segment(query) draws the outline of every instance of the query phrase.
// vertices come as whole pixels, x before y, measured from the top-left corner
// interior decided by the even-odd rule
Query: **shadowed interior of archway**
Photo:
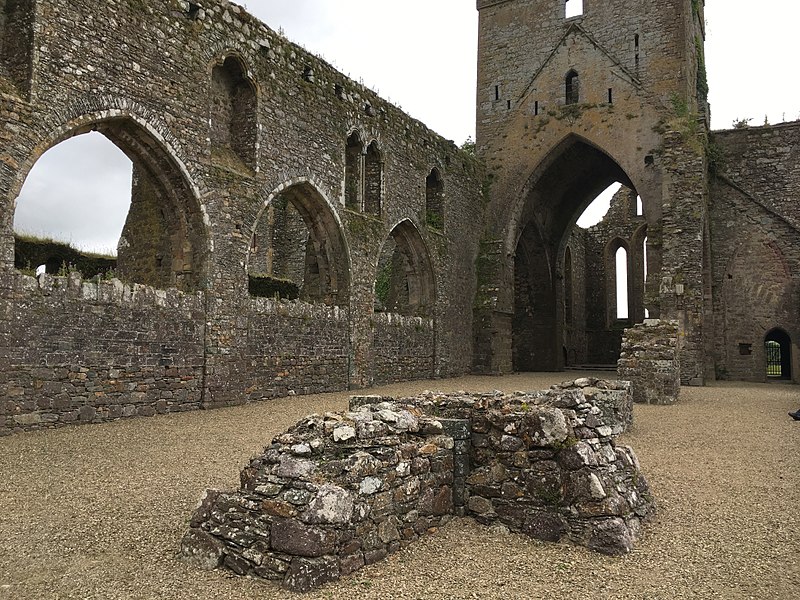
[[[271,280],[276,295],[289,298],[297,298],[310,302],[321,302],[333,305],[346,305],[349,299],[349,274],[346,245],[340,227],[327,203],[313,186],[307,183],[300,183],[289,187],[272,200],[259,215],[251,241],[248,259],[248,273],[251,283],[251,293],[258,295],[273,295],[257,293],[253,285],[254,278],[267,278]]]
[[[514,255],[514,311],[512,329],[512,354],[514,369],[518,371],[554,371],[565,367],[565,342],[564,335],[566,306],[564,276],[567,245],[579,217],[600,193],[617,181],[636,196],[632,182],[619,164],[603,151],[575,136],[570,136],[555,149],[529,179],[525,201],[518,224],[516,249]],[[611,318],[609,328],[617,328],[617,320]],[[574,320],[573,305],[570,301],[570,321]],[[569,294],[576,293],[570,286]]]

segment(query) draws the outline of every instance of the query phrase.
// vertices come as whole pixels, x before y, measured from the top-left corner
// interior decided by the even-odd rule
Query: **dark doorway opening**
[[[765,339],[765,346],[767,377],[772,380],[792,380],[791,355],[791,341],[789,336],[784,330],[776,329],[768,333]]]

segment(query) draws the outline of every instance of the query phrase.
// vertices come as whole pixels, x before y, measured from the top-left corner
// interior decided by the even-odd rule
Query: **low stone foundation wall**
[[[650,319],[639,325],[625,330],[617,372],[620,380],[631,381],[633,388],[633,401],[637,403],[656,404],[673,404],[678,401],[681,382],[679,356],[679,327],[677,322]]]
[[[0,273],[0,356],[4,357],[0,375],[0,435],[77,423],[94,423],[123,418],[199,409],[202,395],[204,355],[204,302],[201,294],[186,294],[173,289],[166,291],[136,284],[124,284],[118,280],[86,281],[76,271],[65,277],[43,274],[36,278],[13,271]]]
[[[386,403],[361,408],[356,412],[310,416],[279,437],[241,472],[241,489],[232,493],[207,492],[180,547],[183,559],[201,568],[212,569],[222,565],[241,575],[280,580],[290,589],[305,591],[386,557],[446,521],[453,510],[453,438],[444,435],[441,422]]]
[[[180,557],[199,568],[213,569],[223,565],[237,574],[281,581],[286,588],[304,591],[338,578],[395,552],[456,515],[471,515],[484,524],[499,523],[538,539],[554,541],[564,538],[606,554],[629,553],[644,521],[654,512],[654,502],[632,449],[615,444],[615,432],[625,427],[612,410],[605,412],[597,400],[626,396],[630,405],[630,386],[623,383],[581,379],[547,391],[515,394],[425,394],[411,398],[353,397],[350,413],[310,416],[276,439],[241,472],[241,488],[234,492],[207,491],[181,544]]]

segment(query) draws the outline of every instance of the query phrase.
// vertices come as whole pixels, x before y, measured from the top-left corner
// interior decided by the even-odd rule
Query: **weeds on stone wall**
[[[695,44],[697,56],[697,77],[696,86],[698,97],[703,103],[707,103],[709,90],[705,60],[703,42],[699,36],[695,36]]]
[[[375,285],[375,296],[382,306],[386,306],[388,300],[391,287],[392,271],[392,262],[390,259],[378,272]]]
[[[30,235],[15,235],[15,267],[24,273],[34,275],[37,268],[41,265],[45,265],[47,273],[54,274],[72,271],[79,271],[84,278],[90,279],[98,276],[106,278],[109,272],[116,274],[117,261],[115,257],[102,254],[83,252],[66,243]]]
[[[430,227],[437,230],[443,230],[443,219],[442,215],[435,212],[436,211],[428,210],[426,213],[426,224]]]

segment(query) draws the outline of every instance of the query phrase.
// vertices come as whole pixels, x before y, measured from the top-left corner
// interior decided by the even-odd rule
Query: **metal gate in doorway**
[[[767,364],[767,377],[783,377],[782,363],[783,365],[781,344],[775,341],[767,341],[765,345]]]

